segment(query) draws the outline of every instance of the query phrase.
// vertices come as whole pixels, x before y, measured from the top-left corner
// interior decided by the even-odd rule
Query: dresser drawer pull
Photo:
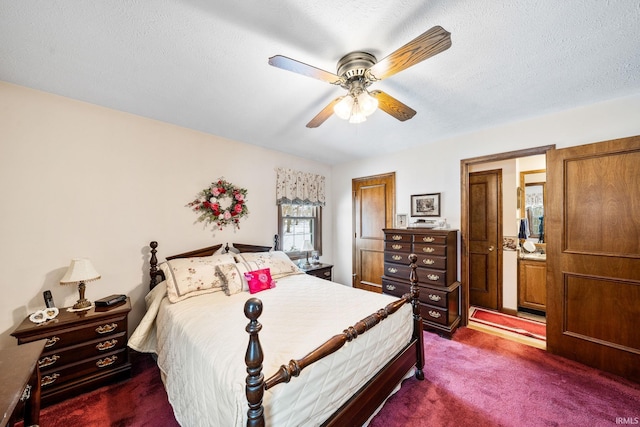
[[[101,368],[107,367],[111,365],[117,361],[117,356],[110,356],[112,357],[107,357],[103,359],[101,359],[96,362],[96,367]]]
[[[428,274],[427,277],[428,279],[433,281],[437,281],[440,277],[439,275],[432,274]]]
[[[396,273],[399,271],[397,270],[399,269],[390,267],[386,270],[390,273]]]
[[[54,336],[50,338],[46,341],[45,347],[50,347],[54,345],[59,341],[60,341],[60,338],[56,336]]]
[[[434,239],[436,238],[428,236],[425,236],[421,239],[425,242],[430,243],[436,240]]]
[[[423,250],[423,252],[430,253],[434,252],[436,250],[432,247],[424,247]]]
[[[102,325],[95,329],[96,332],[100,334],[104,334],[109,333],[115,330],[116,330],[118,325],[115,323],[113,323],[109,325]]]
[[[441,296],[432,294],[429,294],[428,297],[431,301],[436,301],[436,302],[441,300]]]
[[[29,384],[27,384],[21,396],[20,401],[23,402],[29,399],[31,395],[31,385]]]
[[[436,311],[429,310],[428,312],[429,316],[430,316],[437,319],[441,317],[441,313],[440,313]]]
[[[44,376],[42,377],[41,382],[41,386],[46,386],[51,384],[55,382],[60,376],[61,375],[57,373],[53,373],[55,374]]]
[[[435,263],[436,262],[432,259],[423,259],[423,263],[426,265],[431,265]]]
[[[39,367],[41,368],[53,365],[54,364],[61,358],[57,355],[53,355],[49,357],[45,357],[39,360]]]
[[[400,235],[393,235],[392,238],[394,240],[399,241],[397,240],[402,240],[402,236]]]
[[[112,348],[115,347],[119,340],[115,339],[111,339],[113,340],[103,342],[96,345],[96,349],[100,351],[104,351]]]
[[[403,245],[395,244],[391,246],[393,247],[392,248],[396,250],[399,250],[403,248]]]
[[[393,255],[392,258],[393,260],[398,261],[402,259],[402,256],[400,255]]]
[[[386,284],[386,289],[392,291],[396,289],[396,286],[388,284],[387,286]]]

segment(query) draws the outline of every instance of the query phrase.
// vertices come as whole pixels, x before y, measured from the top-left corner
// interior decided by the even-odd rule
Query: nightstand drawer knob
[[[55,382],[60,376],[61,375],[57,373],[53,373],[55,374],[44,376],[42,377],[41,382],[41,386],[46,386],[51,384]]]
[[[429,243],[435,241],[435,238],[434,237],[424,236],[422,240]]]
[[[439,275],[432,274],[428,274],[427,277],[428,279],[433,281],[437,281],[440,277]]]
[[[394,240],[399,241],[397,240],[402,240],[402,236],[400,235],[393,235],[392,238]]]
[[[331,276],[331,271],[326,271],[322,274],[324,274],[324,276],[329,277]]]
[[[115,347],[119,340],[115,339],[111,339],[113,340],[103,342],[96,345],[96,349],[100,351],[104,351],[112,348]]]
[[[386,270],[390,273],[396,273],[399,271],[397,270],[399,269],[390,267]]]
[[[103,359],[101,359],[96,362],[96,367],[101,368],[107,367],[111,365],[117,361],[117,356],[110,356],[112,357],[107,357]]]
[[[430,316],[437,319],[441,317],[441,313],[437,312],[438,311],[429,310],[428,312],[429,316]]]
[[[423,250],[423,252],[430,253],[434,252],[436,250],[432,247],[424,247]]]
[[[115,323],[111,323],[113,324],[99,326],[99,327],[95,329],[96,332],[100,334],[104,334],[109,333],[117,329],[117,324]]]
[[[436,262],[432,259],[423,259],[423,263],[426,265],[431,265],[435,263]]]
[[[396,289],[396,286],[388,284],[387,286],[386,284],[386,289],[392,291]]]
[[[441,300],[441,296],[432,294],[429,294],[428,297],[431,300],[436,302]]]
[[[54,345],[59,341],[60,341],[60,338],[56,336],[54,336],[50,338],[46,341],[45,347],[50,347]]]
[[[38,361],[40,369],[41,368],[53,365],[54,364],[61,358],[57,355],[53,355],[49,357],[44,357]]]

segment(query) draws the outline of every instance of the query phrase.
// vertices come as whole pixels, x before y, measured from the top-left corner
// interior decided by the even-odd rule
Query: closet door
[[[550,352],[640,382],[640,277],[640,136],[550,151],[547,154],[547,193],[549,197],[547,207],[547,317],[547,347]]]

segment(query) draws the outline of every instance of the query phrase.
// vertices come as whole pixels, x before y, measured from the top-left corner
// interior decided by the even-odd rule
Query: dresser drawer
[[[416,254],[417,258],[416,263],[418,267],[422,267],[432,269],[437,269],[446,270],[447,262],[447,258],[443,257],[430,255]]]
[[[448,295],[446,291],[436,290],[424,287],[418,285],[419,297],[419,301],[423,303],[446,308],[448,299],[447,298]],[[404,283],[383,279],[382,284],[383,293],[399,297],[410,293],[411,287],[409,283]]]
[[[442,245],[446,245],[447,243],[447,237],[446,235],[442,236],[420,235],[414,235],[413,243],[418,243],[431,244]]]
[[[417,271],[418,278],[418,282],[422,284],[436,285],[439,286],[446,286],[450,283],[447,282],[447,275],[446,271],[420,268],[418,268]]]
[[[446,309],[420,303],[420,313],[423,321],[434,322],[443,325],[448,325],[448,312]]]
[[[385,242],[385,251],[410,253],[411,251],[412,244],[408,242]]]
[[[444,246],[431,244],[413,243],[413,252],[418,255],[446,256],[446,246]]]
[[[385,234],[385,240],[389,242],[402,242],[410,244],[413,240],[413,235],[409,233],[405,233],[391,232],[393,233],[389,233]]]
[[[394,263],[405,265],[409,265],[410,264],[409,257],[407,253],[389,252],[385,252],[384,256],[384,260],[385,262]]]
[[[384,262],[384,275],[390,277],[400,279],[405,281],[409,281],[411,269],[410,267],[411,266]]]
[[[128,362],[128,353],[126,347],[115,352],[111,352],[104,355],[69,365],[61,366],[57,369],[44,369],[41,374],[41,384],[43,393],[45,393],[50,389],[64,384],[79,378],[86,377],[104,372],[105,373]]]
[[[448,292],[424,287],[420,287],[420,296],[419,300],[428,304],[433,305],[438,307],[447,308],[448,304],[448,300],[450,296]]]
[[[39,361],[39,365],[40,369],[54,369],[83,359],[90,358],[116,350],[125,348],[127,339],[125,331],[117,334],[108,336],[101,339],[62,348],[57,350],[44,352]]]

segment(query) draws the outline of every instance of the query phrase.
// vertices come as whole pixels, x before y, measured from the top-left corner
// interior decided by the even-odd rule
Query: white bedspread
[[[243,361],[249,339],[245,329],[248,322],[243,311],[245,301],[254,296],[263,301],[263,312],[259,320],[263,327],[259,337],[264,352],[263,373],[266,378],[274,374],[281,365],[302,357],[330,338],[394,300],[389,296],[358,290],[304,274],[279,279],[276,288],[251,295],[245,291],[228,297],[222,292],[203,295],[172,304],[164,297],[161,284],[148,295],[147,304],[149,310],[129,341],[129,346],[135,350],[158,353],[158,366],[164,374],[166,388],[178,422],[184,426],[245,426],[247,417],[247,405],[245,391],[246,367]],[[331,415],[395,354],[408,343],[412,332],[411,305],[406,303],[398,312],[335,353],[304,369],[299,377],[266,391],[263,401],[267,426],[318,426]]]

